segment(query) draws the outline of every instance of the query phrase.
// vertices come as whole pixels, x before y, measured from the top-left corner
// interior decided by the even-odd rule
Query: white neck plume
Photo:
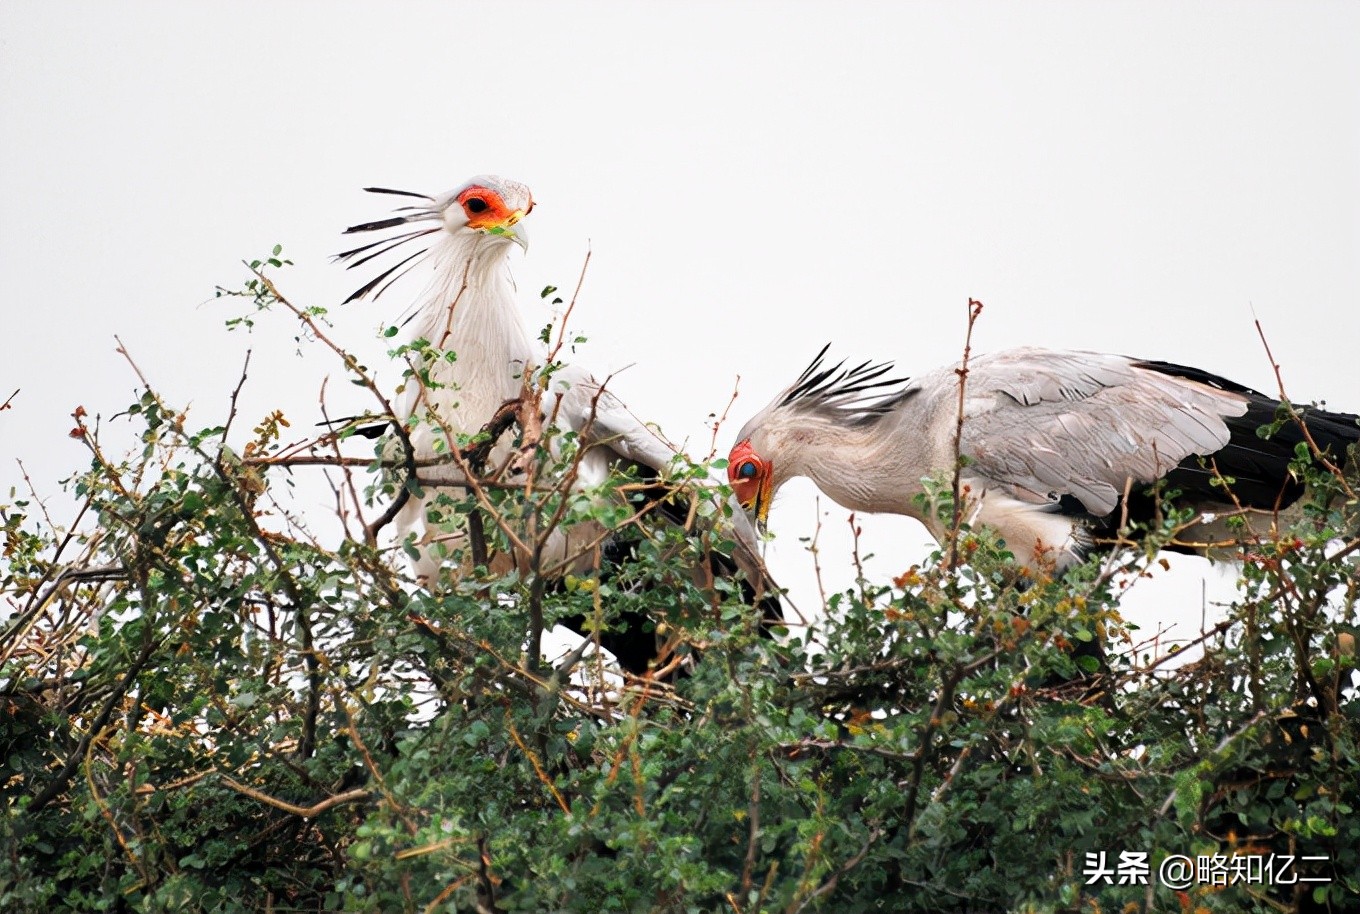
[[[455,361],[437,360],[431,368],[431,378],[441,386],[422,391],[414,382],[408,386],[407,412],[414,413],[422,403],[434,407],[454,431],[467,434],[480,430],[503,401],[519,395],[524,364],[540,364],[540,346],[528,335],[514,300],[514,288],[505,265],[510,242],[477,233],[462,233],[442,238],[433,251],[435,274],[421,297],[413,337],[426,339],[435,349],[456,353]]]

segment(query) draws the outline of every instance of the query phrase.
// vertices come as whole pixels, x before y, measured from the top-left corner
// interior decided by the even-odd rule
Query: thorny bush
[[[508,428],[534,460],[534,485],[486,485],[442,490],[437,509],[467,535],[437,588],[413,586],[401,549],[383,545],[395,500],[423,492],[415,459],[392,432],[362,459],[350,430],[297,448],[282,444],[283,416],[266,416],[242,446],[228,425],[192,431],[186,416],[149,388],[124,413],[144,442],[139,453],[112,458],[78,415],[92,462],[69,483],[80,505],[76,524],[55,526],[20,496],[2,505],[4,618],[0,649],[0,909],[19,912],[74,911],[1227,911],[1356,910],[1360,886],[1360,709],[1355,682],[1357,552],[1354,497],[1303,448],[1296,464],[1320,492],[1304,523],[1282,539],[1252,545],[1227,620],[1203,634],[1203,659],[1175,668],[1140,641],[1118,606],[1128,581],[1157,570],[1154,548],[1186,519],[1170,508],[1147,542],[1054,579],[1019,575],[1003,546],[980,531],[960,530],[956,572],[945,549],[890,582],[866,580],[828,599],[824,614],[765,639],[733,588],[700,589],[686,571],[714,537],[634,515],[619,499],[576,497],[555,481],[575,457],[571,443]],[[605,627],[630,609],[650,612],[690,670],[680,677],[620,680],[588,646],[549,663],[533,648],[558,618],[580,614]],[[584,520],[646,529],[624,567],[549,584],[534,568],[491,572],[511,530],[535,534]],[[312,536],[274,503],[282,472],[320,464],[368,515]],[[1167,855],[1293,858],[1292,877],[1173,889],[1154,883]],[[243,291],[259,308],[285,306],[325,345],[321,314],[291,306],[261,270],[283,265],[276,250]],[[1102,853],[1113,871],[1123,852],[1145,853],[1152,886],[1094,878]],[[392,409],[357,361],[336,349],[357,383],[373,390],[378,418]],[[422,360],[446,355],[418,345],[397,350],[418,383]],[[477,440],[444,459],[477,460]],[[706,469],[677,466],[678,486]],[[1104,642],[1105,660],[1074,647]],[[948,480],[933,495],[948,513]]]

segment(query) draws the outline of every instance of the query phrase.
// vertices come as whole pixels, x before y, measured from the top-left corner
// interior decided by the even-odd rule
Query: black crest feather
[[[798,410],[828,414],[838,421],[855,425],[869,424],[876,421],[903,401],[912,392],[901,388],[909,382],[910,378],[888,376],[894,367],[892,362],[875,363],[869,360],[848,368],[844,360],[826,368],[825,358],[830,346],[828,342],[781,399],[780,405]]]
[[[370,193],[403,196],[426,200],[434,203],[434,198],[424,194],[387,188],[375,187],[365,187],[363,190]]]
[[[377,187],[367,187],[363,189],[371,193],[407,197],[427,201],[429,205],[411,205],[399,207],[394,211],[400,214],[384,219],[353,225],[344,230],[344,234],[380,231],[423,222],[437,221],[442,217],[436,198],[420,193]],[[441,227],[437,225],[433,227],[420,227],[361,245],[334,255],[333,261],[346,263],[348,270],[361,266],[416,240],[440,231]],[[345,304],[368,297],[376,300],[395,282],[418,264],[430,248],[426,247],[385,268],[374,278],[356,290],[345,300]]]

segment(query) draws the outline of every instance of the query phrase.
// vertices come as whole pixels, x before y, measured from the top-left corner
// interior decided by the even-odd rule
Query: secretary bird
[[[1242,511],[1272,515],[1299,502],[1305,488],[1288,467],[1305,435],[1296,422],[1288,420],[1264,440],[1256,430],[1276,420],[1279,400],[1196,368],[1095,352],[1017,348],[974,357],[967,364],[959,453],[966,459],[959,473],[966,521],[994,528],[1021,565],[1063,571],[1116,533],[1123,518],[1143,522],[1155,516],[1156,502],[1146,488],[1160,479],[1181,493],[1179,503],[1205,515],[1192,541],[1180,541],[1167,548],[1198,553],[1232,535],[1211,517]],[[901,514],[916,518],[943,544],[951,526],[922,504],[923,478],[953,474],[960,402],[960,364],[942,367],[914,380],[888,377],[892,363],[825,367],[826,346],[796,381],[742,428],[729,456],[728,475],[735,494],[764,527],[775,491],[792,477],[807,476],[835,502],[853,511]],[[1360,416],[1309,408],[1302,413],[1313,442],[1339,467],[1354,466]],[[1227,487],[1217,484],[1219,475],[1235,481]]]
[[[418,458],[430,458],[462,445],[460,438],[481,432],[505,402],[519,397],[526,388],[523,380],[546,363],[545,347],[527,332],[517,309],[506,260],[513,244],[528,250],[524,221],[535,205],[528,186],[501,177],[481,175],[438,197],[374,187],[365,190],[415,199],[392,217],[349,227],[347,234],[399,229],[397,233],[336,255],[352,269],[408,245],[425,245],[389,267],[346,299],[379,298],[397,279],[427,259],[433,261],[434,274],[414,307],[412,340],[426,340],[437,352],[455,354],[430,360],[412,373],[399,420],[418,419],[410,436]],[[541,404],[546,423],[576,434],[581,445],[573,487],[588,490],[625,466],[653,485],[645,493],[657,511],[681,523],[690,511],[660,481],[678,455],[676,450],[640,420],[584,368],[564,364],[553,371]],[[743,511],[734,510],[728,535],[737,543],[732,555],[712,554],[707,571],[721,577],[740,577],[743,596],[771,621],[783,618],[777,589],[764,574],[755,549],[755,532]],[[606,534],[601,527],[584,523],[552,530],[535,556],[518,555],[513,559],[522,572],[581,573],[597,563],[590,546]],[[429,586],[438,580],[442,546],[456,546],[462,534],[447,532],[428,512],[434,493],[428,489],[424,498],[412,498],[395,520],[400,537],[418,534],[417,580]],[[642,674],[658,654],[648,620],[625,612],[619,620],[622,630],[601,633],[600,640],[626,670]],[[457,485],[465,480],[456,467],[442,464],[430,473],[433,484]],[[496,466],[512,456],[513,446],[504,435],[493,445],[487,465]],[[563,622],[583,634],[584,617]]]

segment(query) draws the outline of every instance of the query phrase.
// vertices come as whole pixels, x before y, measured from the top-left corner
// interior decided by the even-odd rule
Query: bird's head
[[[762,454],[752,442],[752,436],[747,436],[738,441],[729,454],[727,470],[729,482],[739,503],[753,515],[760,530],[765,529],[775,489],[773,460],[770,456]]]
[[[527,250],[528,238],[522,222],[535,205],[528,187],[520,183],[495,176],[484,175],[472,179],[461,187],[444,195],[437,202],[442,203],[441,220],[445,228],[450,234],[477,233],[487,236],[494,244],[497,239],[512,242]]]
[[[817,479],[819,463],[827,458],[827,442],[834,446],[848,431],[869,428],[878,422],[909,394],[908,379],[888,376],[892,365],[866,362],[848,368],[843,362],[827,367],[824,360],[830,345],[824,347],[796,380],[743,426],[728,457],[728,480],[737,499],[764,530],[775,492],[792,477],[810,475]]]
[[[347,268],[354,268],[397,249],[442,232],[450,243],[472,246],[459,248],[481,262],[494,264],[500,257],[492,252],[514,243],[527,250],[528,240],[523,221],[533,208],[534,202],[528,187],[518,182],[491,175],[481,175],[471,179],[458,188],[436,197],[418,193],[375,187],[365,188],[368,192],[412,198],[420,202],[399,207],[393,217],[348,227],[344,234],[380,231],[408,226],[414,227],[335,255],[335,260],[347,263]],[[350,296],[346,302],[371,296],[376,299],[397,280],[435,249],[427,240],[425,245],[386,269]],[[421,223],[439,223],[432,226]]]

